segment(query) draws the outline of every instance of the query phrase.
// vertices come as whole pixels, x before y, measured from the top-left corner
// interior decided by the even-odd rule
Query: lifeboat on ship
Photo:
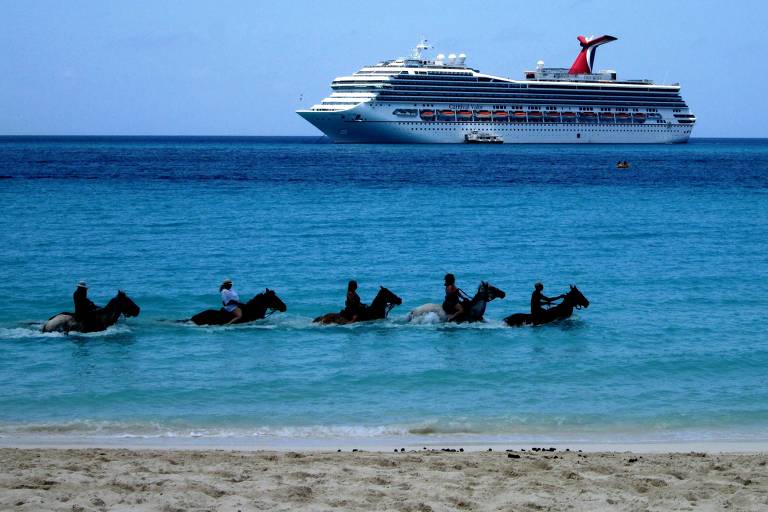
[[[494,120],[499,121],[507,121],[508,117],[508,112],[507,112],[503,110],[498,110],[493,112],[493,116]]]
[[[615,117],[615,115],[611,112],[602,112],[601,114],[600,112],[600,117],[601,121],[606,122],[613,122]]]
[[[630,119],[630,114],[622,112],[618,112],[615,117],[617,122],[625,122]]]
[[[562,119],[567,122],[574,122],[576,118],[576,112],[567,111],[562,113]]]
[[[455,115],[455,111],[448,109],[444,109],[446,110],[440,110],[438,115],[442,118],[446,118],[453,119]]]
[[[491,111],[487,110],[480,110],[475,112],[475,117],[478,119],[486,120],[490,118],[491,118],[492,114]]]
[[[580,121],[587,122],[592,122],[596,121],[598,115],[594,112],[584,111],[586,112],[581,112],[579,113],[579,117]]]
[[[435,112],[432,110],[421,110],[420,113],[420,117],[425,120],[434,120],[435,116]]]
[[[647,117],[646,114],[638,112],[633,114],[633,121],[637,123],[643,123],[645,122]]]
[[[546,112],[546,117],[547,121],[551,122],[555,122],[559,121],[560,117],[560,113],[557,111],[550,111]]]
[[[528,119],[535,122],[541,121],[543,116],[542,117],[542,112],[534,110],[535,111],[529,111],[528,114]]]
[[[519,122],[525,122],[526,120],[526,115],[525,111],[522,111],[518,110],[513,113],[513,120]]]
[[[464,120],[470,120],[472,117],[472,111],[468,110],[459,110],[457,113],[458,118]]]

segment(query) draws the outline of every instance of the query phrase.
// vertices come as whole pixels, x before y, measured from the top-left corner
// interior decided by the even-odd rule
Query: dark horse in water
[[[362,312],[357,317],[356,322],[384,319],[395,306],[402,304],[402,299],[386,288],[381,286],[379,291],[373,300],[370,305],[364,307]],[[313,319],[313,323],[332,324],[346,324],[352,322],[340,313],[331,312]]]
[[[44,323],[41,330],[45,333],[56,332],[68,333],[73,332],[85,333],[103,331],[117,322],[120,316],[135,317],[139,315],[140,309],[121,289],[115,297],[108,302],[106,306],[89,313],[82,318],[76,317],[74,313],[64,312],[55,315]]]
[[[464,313],[456,317],[450,321],[458,323],[483,321],[483,317],[488,303],[493,300],[499,298],[503,299],[506,295],[504,291],[495,287],[488,282],[482,281],[478,287],[477,293],[470,299],[466,299],[461,302]],[[441,322],[447,322],[450,315],[444,311],[441,304],[425,304],[409,312],[408,321],[413,321],[432,313],[436,315]]]
[[[274,291],[267,288],[263,293],[258,294],[245,304],[239,304],[243,316],[236,323],[240,324],[262,319],[276,311],[285,312],[287,307]],[[217,310],[211,309],[203,311],[193,316],[190,320],[197,325],[222,325],[231,321],[234,315],[222,308]]]
[[[588,299],[580,292],[576,286],[571,285],[568,293],[566,294],[561,303],[548,309],[544,309],[541,314],[536,316],[526,313],[519,313],[508,316],[503,320],[507,325],[518,327],[524,325],[539,325],[571,317],[574,309],[587,308],[590,304]]]

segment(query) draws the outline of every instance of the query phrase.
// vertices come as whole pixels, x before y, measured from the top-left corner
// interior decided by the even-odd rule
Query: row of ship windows
[[[461,87],[449,86],[390,84],[363,83],[353,84],[337,84],[330,85],[334,88],[375,87],[379,87],[397,91],[417,91],[456,92],[454,91],[528,95],[560,95],[599,96],[609,95],[624,96],[640,96],[667,97],[680,96],[680,91],[669,91],[659,92],[614,90],[592,91],[583,91],[571,89],[553,89],[549,90],[521,89],[512,89],[489,86]]]
[[[514,101],[519,103],[555,105],[572,104],[578,104],[596,106],[616,105],[630,107],[640,106],[645,107],[662,107],[685,108],[686,104],[681,99],[671,100],[651,100],[637,99],[629,101],[615,98],[604,98],[594,99],[579,97],[560,98],[520,97],[470,96],[449,95],[439,96],[430,95],[424,96],[403,96],[386,94],[374,96],[378,101],[386,102],[466,103],[490,103],[499,102],[510,103]]]
[[[505,132],[503,131],[544,132],[544,131],[551,132],[572,132],[574,130],[549,128],[530,128],[526,129],[518,128],[494,128],[494,131]],[[589,133],[598,132],[614,132],[618,131],[625,132],[635,132],[640,133],[650,131],[647,129],[632,129],[624,128],[622,129],[590,129],[585,131]],[[414,131],[443,131],[452,132],[457,130],[441,128],[410,128]],[[659,127],[655,127],[651,126],[650,128],[657,128],[656,131],[669,131],[667,130],[658,130]]]
[[[600,108],[600,111],[606,111],[629,112],[627,111],[639,112],[640,108],[608,107]],[[538,105],[528,105],[527,110],[538,110],[557,111],[556,107],[545,107]],[[514,105],[510,106],[498,105],[493,105],[493,109],[502,110],[506,108],[521,110],[525,108],[523,105]],[[433,103],[428,104],[424,103],[420,104],[414,103],[413,107],[436,107]],[[578,107],[578,111],[594,111],[594,107]],[[658,109],[654,108],[645,108],[644,112],[658,112]],[[371,106],[386,106],[390,107],[394,105],[390,103],[384,104],[374,104]],[[680,112],[682,109],[673,109],[673,112]],[[567,110],[574,107],[562,107]]]
[[[475,77],[467,77],[463,78],[446,76],[432,79],[421,76],[402,76],[392,75],[393,80],[384,80],[368,81],[372,83],[377,83],[412,84],[420,87],[429,86],[439,86],[440,82],[444,82],[446,86],[454,87],[463,85],[477,87],[511,88],[546,89],[599,91],[604,92],[640,92],[663,93],[675,92],[676,89],[671,90],[667,88],[651,87],[641,87],[634,85],[631,89],[622,87],[618,85],[593,85],[547,84],[524,84],[492,80],[479,80]],[[348,84],[365,82],[358,80],[342,78],[331,83],[343,83]]]
[[[603,107],[598,110],[604,112],[609,112],[613,110],[620,112],[639,112],[640,108],[634,108],[614,107],[616,108],[608,107]],[[543,110],[544,108],[541,106],[530,105],[526,108],[530,110]],[[594,107],[578,107],[578,111],[595,111]],[[557,107],[551,106],[546,106],[545,111],[557,111]],[[502,110],[506,108],[504,105],[493,105],[493,109]],[[645,112],[658,112],[658,110],[654,108],[646,108]],[[523,110],[523,106],[511,106],[512,109]]]
[[[421,102],[432,103],[436,102],[443,103],[491,103],[500,101],[536,102],[540,104],[552,105],[575,104],[579,103],[593,106],[620,105],[630,107],[640,106],[643,107],[663,107],[686,108],[687,105],[681,100],[659,101],[622,101],[608,98],[595,100],[583,98],[546,99],[538,98],[509,98],[487,97],[469,97],[447,96],[444,98],[405,96],[394,96],[386,94],[377,96],[377,100],[381,102]]]
[[[662,97],[677,97],[681,94],[677,91],[671,91],[617,90],[585,91],[576,90],[570,88],[543,90],[528,89],[527,91],[517,90],[510,90],[510,88],[494,86],[480,85],[469,87],[459,87],[455,85],[437,85],[390,83],[383,81],[359,81],[345,82],[335,81],[330,84],[333,89],[384,89],[395,91],[471,92],[475,93],[480,92],[485,93],[533,95],[537,94],[550,96],[561,95],[568,95],[589,96],[593,95],[608,96],[650,96],[655,98]]]
[[[666,103],[683,101],[680,95],[657,96],[637,95],[625,95],[603,94],[596,95],[554,94],[522,94],[500,93],[485,91],[463,91],[396,90],[373,87],[368,88],[364,87],[352,88],[334,87],[333,91],[337,93],[359,93],[372,94],[377,93],[384,96],[401,97],[481,98],[490,98],[518,100],[527,101],[525,100],[544,101],[556,100],[565,101],[569,100],[598,101],[608,100],[619,101],[650,102]]]
[[[486,125],[491,124],[495,127],[504,126],[500,123],[508,124],[543,125],[557,125],[580,126],[610,125],[612,126],[633,125],[642,124],[646,126],[654,124],[661,125],[672,125],[675,123],[670,123],[663,120],[655,120],[655,123],[641,122],[633,122],[629,120],[621,122],[605,121],[580,122],[568,121],[543,121],[545,120],[529,121],[520,120],[514,121],[493,121],[488,120],[484,121],[477,121],[469,123],[461,122],[419,121],[421,122],[395,121],[399,124],[410,125],[442,125],[459,126]]]

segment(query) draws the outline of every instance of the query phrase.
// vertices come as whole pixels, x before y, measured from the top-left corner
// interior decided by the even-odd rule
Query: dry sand
[[[332,453],[136,450],[121,449],[0,449],[0,511],[142,511],[375,510],[415,511],[472,510],[538,511],[545,510],[723,510],[768,511],[768,454],[654,454],[547,452],[489,452],[453,453],[424,451],[399,453],[356,452]]]

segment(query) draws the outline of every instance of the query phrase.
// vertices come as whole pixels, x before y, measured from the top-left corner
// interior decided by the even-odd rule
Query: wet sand
[[[265,452],[105,449],[28,449],[0,448],[0,511],[156,511],[355,510],[440,511],[451,510],[503,510],[514,511],[567,510],[768,510],[768,454],[655,453],[651,454],[505,451],[465,452],[417,451],[398,453],[366,452]]]

